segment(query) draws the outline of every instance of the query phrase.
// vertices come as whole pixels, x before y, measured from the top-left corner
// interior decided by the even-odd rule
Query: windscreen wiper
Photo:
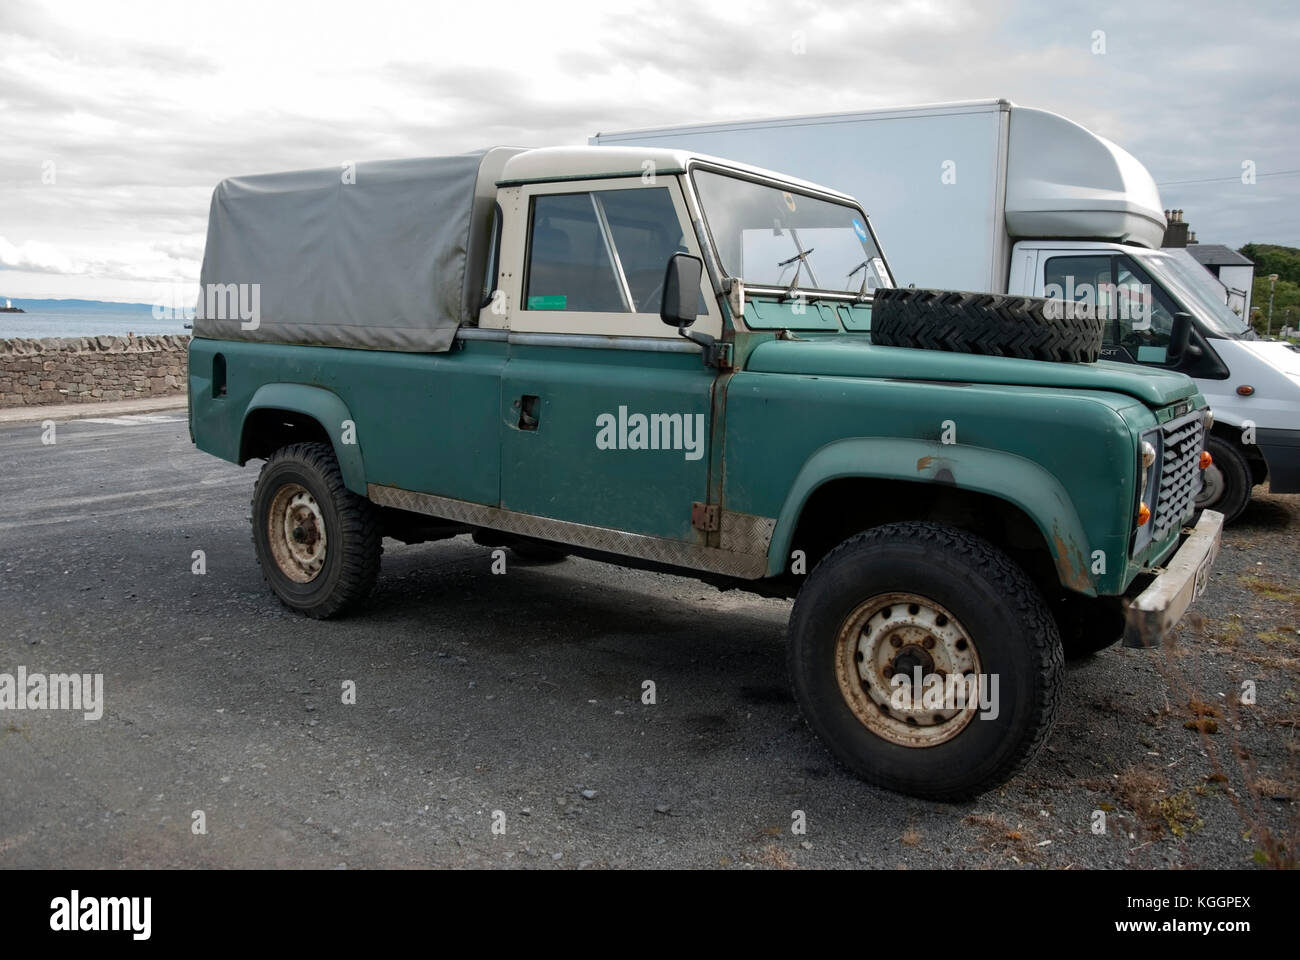
[[[870,266],[870,258],[862,262],[850,271],[847,275],[846,279],[851,280],[854,275],[860,271],[864,272],[857,298],[859,302],[867,300],[866,287],[870,272],[866,269]]]
[[[778,261],[778,267],[783,268],[793,263],[797,263],[791,284],[786,293],[786,299],[796,299],[801,295],[798,289],[798,282],[801,269],[807,267],[810,282],[813,287],[819,286],[808,258],[815,250],[815,248],[804,249],[799,239],[797,231],[792,226],[789,230],[797,252],[795,256],[782,261]]]

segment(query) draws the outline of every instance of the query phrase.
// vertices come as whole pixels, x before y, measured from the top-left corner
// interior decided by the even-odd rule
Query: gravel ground
[[[407,547],[389,542],[377,597],[362,614],[338,623],[309,622],[278,607],[260,581],[246,528],[253,474],[193,452],[182,423],[164,416],[151,423],[61,424],[57,446],[42,447],[38,425],[0,427],[0,610],[0,670],[104,672],[107,704],[100,722],[58,712],[0,714],[0,866],[273,867],[489,866],[494,867],[1243,867],[1295,857],[1300,670],[1300,497],[1261,496],[1227,536],[1209,588],[1169,652],[1111,649],[1069,668],[1058,727],[1044,755],[1018,778],[973,803],[943,806],[872,789],[841,771],[801,721],[786,685],[783,642],[790,604],[575,559],[552,565],[511,564],[507,576],[492,576],[490,552],[465,540]],[[1255,681],[1255,704],[1236,707],[1243,679]],[[192,550],[205,550],[207,574],[192,574]],[[356,704],[341,702],[344,682],[356,683]],[[657,703],[642,703],[644,681],[654,681]],[[808,831],[791,832],[800,810]]]

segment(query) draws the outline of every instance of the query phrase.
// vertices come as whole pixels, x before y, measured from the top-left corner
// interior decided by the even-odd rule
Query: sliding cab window
[[[525,309],[609,313],[659,313],[666,263],[674,252],[688,252],[677,214],[667,187],[657,187],[534,196],[532,203]]]

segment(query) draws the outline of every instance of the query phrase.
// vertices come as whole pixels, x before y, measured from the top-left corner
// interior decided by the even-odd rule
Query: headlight
[[[1214,423],[1214,416],[1210,408],[1206,407],[1204,411],[1203,420],[1204,429],[1208,435]]]
[[[1138,488],[1138,502],[1134,508],[1134,519],[1136,530],[1133,542],[1133,554],[1137,555],[1151,542],[1154,526],[1151,520],[1156,509],[1159,486],[1161,453],[1163,442],[1161,429],[1157,427],[1143,435],[1138,448],[1139,483]]]

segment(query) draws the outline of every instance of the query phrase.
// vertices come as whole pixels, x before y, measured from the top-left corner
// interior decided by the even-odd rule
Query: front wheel
[[[1049,735],[1060,693],[1064,657],[1056,624],[1039,591],[1020,567],[989,542],[960,530],[928,522],[902,522],[874,528],[845,541],[818,564],[799,593],[791,616],[788,659],[794,692],[808,723],[847,768],[869,782],[912,796],[949,801],[971,798],[1005,781],[1033,757]]]
[[[252,502],[253,541],[264,578],[285,606],[313,618],[324,619],[347,613],[368,596],[376,583],[382,550],[382,531],[377,511],[370,501],[347,490],[333,449],[325,443],[298,443],[279,449],[264,463],[255,486]]]

